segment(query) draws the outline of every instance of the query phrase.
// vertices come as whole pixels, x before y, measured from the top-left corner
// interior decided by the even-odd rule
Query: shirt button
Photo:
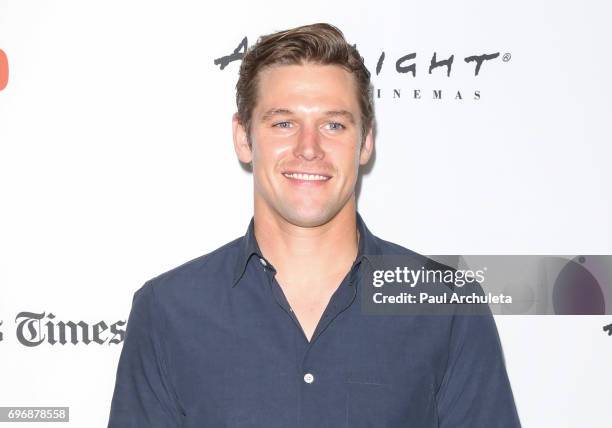
[[[309,384],[313,383],[314,379],[314,376],[310,373],[306,373],[304,376],[304,381]]]
[[[264,267],[267,266],[267,262],[262,258],[260,258],[260,261],[261,263]]]

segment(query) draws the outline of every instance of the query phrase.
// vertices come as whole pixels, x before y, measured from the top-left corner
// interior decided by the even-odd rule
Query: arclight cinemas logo
[[[481,99],[481,89],[464,90],[460,88],[451,89],[417,87],[413,85],[418,77],[439,74],[451,78],[455,70],[459,67],[468,67],[476,80],[479,75],[487,70],[489,64],[499,62],[508,63],[513,55],[509,53],[492,52],[476,53],[456,58],[454,53],[442,58],[436,50],[431,56],[419,57],[416,52],[405,52],[399,55],[391,57],[382,49],[377,59],[374,76],[390,72],[398,76],[406,76],[408,87],[403,82],[395,87],[377,87],[375,78],[372,79],[373,85],[373,97],[377,99],[448,100],[470,100],[477,101]],[[233,62],[242,60],[248,48],[248,38],[244,37],[234,50],[230,54],[214,59],[214,65],[223,70]],[[364,58],[366,65],[368,64],[368,59]]]

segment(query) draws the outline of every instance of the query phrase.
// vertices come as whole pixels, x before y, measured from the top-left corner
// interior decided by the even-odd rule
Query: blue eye
[[[345,129],[345,127],[343,124],[336,122],[330,122],[328,125],[331,130],[338,130]]]
[[[290,128],[291,124],[290,122],[284,121],[285,122],[280,122],[273,125],[274,127],[283,128]]]

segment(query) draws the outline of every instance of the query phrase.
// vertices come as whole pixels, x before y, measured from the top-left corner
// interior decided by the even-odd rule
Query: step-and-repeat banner
[[[236,160],[231,140],[231,118],[235,108],[235,85],[242,55],[261,35],[307,23],[328,22],[338,26],[359,50],[372,76],[377,122],[375,157],[364,170],[358,186],[358,209],[373,233],[424,254],[535,255],[572,254],[572,264],[588,266],[594,255],[612,254],[611,130],[612,104],[609,4],[601,1],[437,2],[312,1],[305,3],[231,1],[214,4],[182,1],[0,1],[0,407],[57,407],[57,418],[69,411],[69,427],[105,427],[133,293],[147,280],[244,234],[252,213],[252,177]],[[552,305],[548,316],[533,316],[535,307],[495,313],[520,418],[525,427],[610,427],[609,393],[612,389],[612,315],[559,315]],[[604,286],[594,313],[610,314],[610,295]],[[589,284],[604,285],[607,270],[590,269]]]

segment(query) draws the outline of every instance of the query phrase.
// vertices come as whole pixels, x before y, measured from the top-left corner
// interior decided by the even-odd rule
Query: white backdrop
[[[338,26],[360,50],[381,95],[376,101],[378,127],[376,157],[362,181],[358,207],[373,233],[425,254],[612,254],[611,137],[612,97],[609,17],[612,9],[606,1],[517,1],[501,5],[486,1],[446,2],[415,2],[311,1],[306,3],[230,1],[212,6],[196,1],[30,1],[0,0],[0,46],[9,62],[9,83],[0,93],[0,202],[0,406],[70,406],[71,427],[105,427],[121,345],[106,343],[24,346],[15,338],[19,312],[54,313],[56,321],[115,322],[127,319],[133,294],[147,279],[215,248],[245,232],[252,210],[251,176],[238,165],[231,144],[231,120],[239,60],[220,70],[213,60],[231,54],[245,36],[252,45],[259,35],[321,20]],[[609,427],[612,339],[601,330],[612,317],[497,316],[497,321],[519,413],[525,427]],[[499,57],[484,62],[477,77],[465,57],[499,52]],[[414,52],[417,57],[401,65],[416,64],[416,75],[396,72],[395,61]],[[449,77],[444,66],[427,73],[434,51],[439,61],[455,55]],[[375,68],[383,51],[386,55],[378,76]],[[442,91],[442,99],[433,99],[433,90]]]

